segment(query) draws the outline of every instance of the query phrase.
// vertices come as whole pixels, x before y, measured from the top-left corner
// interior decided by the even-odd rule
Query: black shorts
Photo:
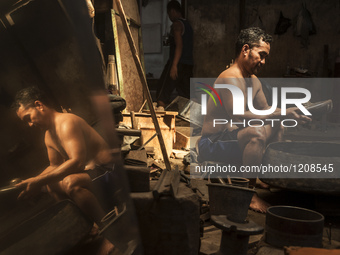
[[[217,134],[209,135],[202,136],[198,144],[198,148],[199,152],[198,160],[201,162],[206,161],[225,162],[232,163],[238,163],[242,162],[242,156],[243,154],[237,140],[237,135],[240,129],[231,131],[227,130]]]
[[[93,169],[86,170],[85,173],[87,173],[90,177],[92,180],[100,176],[101,176],[107,172],[108,172],[112,171],[114,167],[114,163],[107,163],[109,164],[101,165],[95,165],[97,166]]]

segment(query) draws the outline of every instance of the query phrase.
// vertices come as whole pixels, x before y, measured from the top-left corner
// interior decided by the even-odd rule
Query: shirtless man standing
[[[18,198],[28,198],[40,192],[42,187],[46,186],[51,195],[58,200],[70,198],[87,215],[91,218],[99,225],[101,220],[105,214],[91,190],[92,183],[89,175],[83,171],[87,168],[93,168],[94,165],[103,165],[112,162],[112,158],[109,147],[102,137],[90,126],[81,118],[73,114],[67,113],[61,113],[54,110],[51,105],[45,94],[36,87],[29,87],[18,92],[13,106],[19,118],[29,124],[29,126],[35,126],[45,131],[45,143],[50,164],[42,173],[34,177],[27,179],[16,185],[18,188],[23,189]],[[110,250],[114,249],[112,243]]]
[[[217,80],[219,84],[231,84],[242,90],[244,97],[244,115],[233,115],[233,97],[231,92],[227,89],[217,89],[222,98],[223,106],[215,107],[213,100],[209,100],[207,106],[208,112],[205,118],[202,131],[202,137],[198,145],[201,156],[202,152],[207,159],[210,151],[212,156],[216,156],[221,150],[221,162],[228,162],[228,151],[232,154],[230,158],[232,161],[239,152],[243,165],[261,165],[263,156],[266,147],[270,142],[279,141],[283,133],[283,129],[279,122],[272,127],[271,123],[260,127],[245,127],[238,125],[220,125],[213,126],[214,119],[230,119],[234,122],[240,122],[247,121],[251,119],[281,119],[284,117],[288,119],[294,119],[301,123],[312,120],[306,116],[298,114],[296,107],[287,109],[286,115],[282,117],[280,108],[270,115],[256,115],[249,111],[247,104],[247,88],[252,86],[253,96],[252,94],[254,108],[258,110],[264,110],[270,108],[263,92],[261,83],[255,75],[265,63],[266,58],[269,54],[272,37],[259,28],[249,28],[241,31],[236,43],[236,56],[235,63],[229,68],[220,74]],[[268,206],[266,202],[262,200],[255,194],[250,204],[250,208],[256,211],[265,212]],[[228,148],[227,143],[223,143],[223,140],[238,140],[238,148]],[[218,135],[214,142],[210,137]]]

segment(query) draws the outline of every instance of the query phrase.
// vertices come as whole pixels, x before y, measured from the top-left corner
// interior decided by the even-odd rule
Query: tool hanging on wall
[[[300,11],[296,19],[295,29],[294,34],[296,36],[301,37],[301,44],[303,48],[308,48],[309,40],[309,35],[317,34],[316,33],[316,28],[310,13],[306,7],[306,3],[304,2]]]
[[[163,137],[160,128],[155,111],[153,107],[151,96],[150,92],[148,88],[146,79],[138,53],[129,28],[124,10],[122,4],[120,0],[115,0],[122,22],[124,31],[126,35],[132,54],[134,60],[137,68],[138,73],[140,77],[143,88],[144,89],[147,101],[150,111],[151,115],[157,134],[161,149],[165,165],[167,170],[170,171],[171,167],[169,159],[167,153]]]
[[[282,11],[280,11],[280,17],[275,29],[275,34],[281,35],[285,33],[291,25],[291,23],[290,19],[283,16]]]

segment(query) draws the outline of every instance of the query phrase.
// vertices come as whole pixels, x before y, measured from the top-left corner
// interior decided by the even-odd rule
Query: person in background
[[[158,106],[164,106],[169,103],[172,91],[176,88],[178,95],[186,98],[190,98],[190,79],[193,74],[193,31],[191,26],[187,20],[183,18],[181,11],[181,6],[179,2],[172,0],[167,4],[167,10],[168,16],[172,23],[171,27],[169,40],[170,44],[170,54],[169,59],[163,70],[158,87],[157,93],[158,97],[157,100]]]

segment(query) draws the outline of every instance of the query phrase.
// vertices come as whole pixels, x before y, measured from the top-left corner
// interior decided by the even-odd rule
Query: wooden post
[[[165,165],[168,171],[170,171],[171,167],[170,163],[163,138],[157,118],[155,111],[153,107],[152,101],[149,89],[148,88],[146,79],[138,54],[135,44],[133,40],[132,35],[127,22],[125,13],[123,9],[123,7],[120,0],[116,0],[117,8],[118,6],[119,15],[121,18],[124,30],[128,40],[137,69],[138,72],[141,79],[141,81],[143,88],[145,92],[147,102],[150,109],[151,117],[152,117],[156,132],[157,132],[160,145]]]
[[[241,0],[239,6],[239,31],[240,31],[245,28],[245,10],[246,0]]]

